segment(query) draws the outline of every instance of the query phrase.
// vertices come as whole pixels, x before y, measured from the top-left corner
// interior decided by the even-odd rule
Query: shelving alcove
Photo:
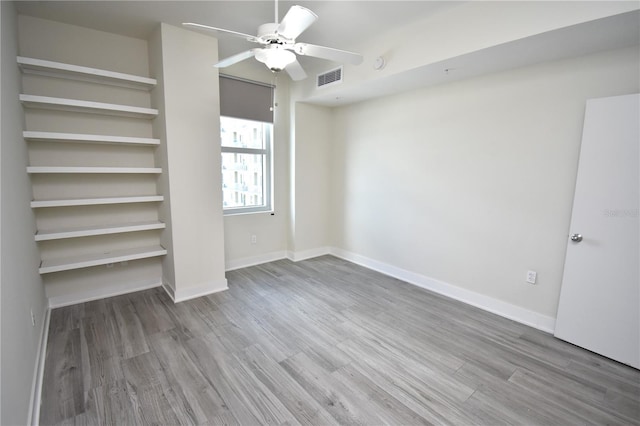
[[[115,223],[95,223],[84,226],[66,226],[50,229],[38,229],[34,235],[35,241],[54,243],[60,241],[77,240],[81,253],[73,255],[63,254],[59,256],[54,255],[42,260],[39,269],[40,275],[112,264],[162,256],[168,252],[159,244],[137,247],[109,248],[96,253],[82,251],[82,238],[100,236],[123,235],[139,232],[161,230],[167,226],[159,220],[146,220]],[[23,74],[50,77],[103,86],[116,86],[122,89],[148,92],[156,86],[156,80],[152,78],[100,69],[27,57],[19,56],[17,62]],[[152,120],[159,114],[157,109],[137,106],[24,93],[19,95],[19,99],[26,111],[30,109],[45,111],[63,111],[74,114],[95,114],[99,116],[124,117],[137,120]],[[76,147],[79,151],[88,146],[106,145],[116,150],[126,147],[137,147],[152,150],[159,146],[161,140],[150,137],[126,136],[111,134],[94,134],[81,132],[32,130],[28,129],[22,133],[26,143],[52,144],[56,146]],[[163,169],[155,167],[122,167],[86,165],[66,165],[52,164],[46,165],[27,166],[27,171],[32,177],[54,175],[74,176],[79,180],[86,179],[85,175],[102,176],[125,175],[138,176],[159,176]],[[162,194],[125,195],[119,194],[75,198],[65,197],[49,199],[35,199],[30,203],[37,217],[39,211],[52,208],[76,208],[84,206],[122,206],[145,203],[158,204],[164,200]]]

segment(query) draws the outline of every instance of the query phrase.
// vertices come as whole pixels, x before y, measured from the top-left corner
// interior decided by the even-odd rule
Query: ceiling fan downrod
[[[275,2],[275,6],[274,11],[275,9],[274,17],[275,15],[274,21],[276,24],[279,23],[279,19],[278,4],[278,0],[274,0]]]

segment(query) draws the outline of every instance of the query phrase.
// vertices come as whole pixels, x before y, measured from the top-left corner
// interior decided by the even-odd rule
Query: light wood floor
[[[174,305],[161,288],[53,310],[46,363],[40,424],[239,424],[246,425],[269,424],[378,424],[533,425],[640,424],[640,372],[558,340],[541,332],[329,256],[296,263],[284,260],[228,273],[229,291]]]

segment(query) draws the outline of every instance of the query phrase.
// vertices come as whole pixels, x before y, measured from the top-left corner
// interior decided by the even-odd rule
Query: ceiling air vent
[[[324,73],[317,76],[317,88],[322,87],[328,85],[334,84],[341,83],[343,74],[342,71],[342,66],[333,70]]]

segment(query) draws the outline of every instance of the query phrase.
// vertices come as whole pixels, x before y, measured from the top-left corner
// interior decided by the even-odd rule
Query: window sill
[[[253,210],[239,209],[229,209],[227,210],[223,210],[223,216],[227,217],[240,216],[252,215],[261,214],[267,214],[272,216],[275,215],[275,211],[272,209]]]

